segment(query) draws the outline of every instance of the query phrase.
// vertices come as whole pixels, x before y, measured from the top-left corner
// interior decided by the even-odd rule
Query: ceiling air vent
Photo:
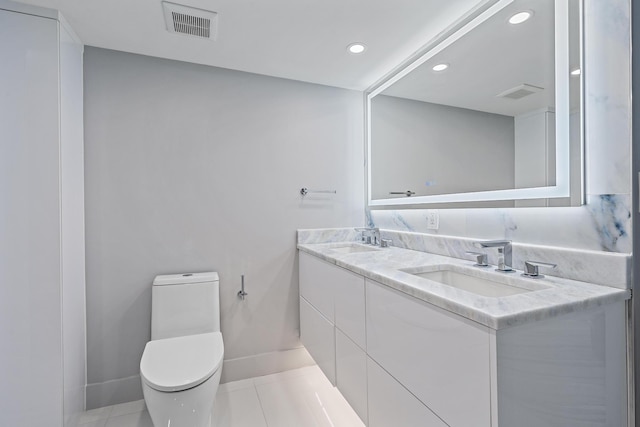
[[[217,36],[217,13],[168,2],[162,2],[167,29],[169,32],[182,34],[215,40]]]
[[[497,95],[497,97],[507,98],[517,100],[532,94],[540,92],[544,90],[544,88],[526,84],[523,84],[507,90]]]

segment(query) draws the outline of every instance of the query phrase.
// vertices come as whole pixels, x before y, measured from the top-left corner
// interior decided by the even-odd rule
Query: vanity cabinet
[[[490,329],[367,279],[366,290],[366,302],[367,354],[422,402],[452,427],[465,426],[490,427]]]
[[[366,336],[365,331],[365,285],[363,276],[354,273],[302,252],[299,257],[300,275],[300,294],[303,298],[320,312],[323,316],[340,329],[359,346],[364,349]]]
[[[334,324],[334,293],[333,289],[336,278],[340,272],[337,267],[305,253],[299,253],[299,283],[300,295],[331,323]]]
[[[387,427],[391,426],[414,427],[449,427],[443,421],[378,364],[373,359],[367,358],[368,386],[368,404],[369,408],[368,421],[368,427]]]
[[[339,268],[341,273],[336,279],[334,290],[335,318],[335,325],[349,338],[362,349],[366,349],[365,310],[365,282],[363,277],[347,270],[329,265],[329,267],[335,268]]]
[[[337,327],[336,329],[336,367],[337,387],[354,410],[363,421],[367,424],[367,357],[366,352],[355,343]]]
[[[364,277],[305,253],[301,252],[299,257],[300,277],[300,304],[301,340],[311,355],[330,381],[337,387],[362,420],[366,423],[367,415],[367,391],[366,378],[365,285]]]
[[[579,312],[499,330],[496,334],[497,377],[495,385],[497,406],[496,415],[501,427],[578,426],[600,426],[604,427],[627,426],[625,311],[623,302],[618,302]]]
[[[438,423],[441,418],[452,426],[465,426],[490,427],[490,413],[489,332],[488,328],[441,310],[344,269],[300,251],[300,297],[301,340],[311,355],[330,381],[336,386],[364,422],[371,416],[371,425],[386,425],[384,411],[368,409],[367,396],[385,401],[384,405],[412,408],[405,415],[429,413]],[[378,388],[390,382],[396,383],[405,392],[393,394],[393,399],[389,399],[387,390]],[[373,374],[376,380],[367,384]],[[377,368],[383,372],[370,373]]]
[[[395,425],[406,427],[537,427],[544,426],[573,427],[581,425],[608,427],[627,427],[627,404],[624,300],[584,310],[532,321],[496,330],[359,275],[304,252],[300,252],[301,330],[302,341],[325,374],[340,391],[368,427],[384,427]]]
[[[335,331],[334,324],[325,317],[302,297],[300,299],[300,311],[301,339],[307,349],[317,364],[327,377],[332,384],[336,384],[335,338]]]

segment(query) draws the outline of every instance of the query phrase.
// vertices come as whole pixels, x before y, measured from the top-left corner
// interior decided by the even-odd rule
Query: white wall
[[[297,228],[359,226],[364,222],[363,93],[87,47],[85,54],[85,131],[88,357],[88,408],[141,398],[138,373],[140,356],[150,336],[151,285],[154,275],[190,271],[218,270],[221,278],[222,324],[226,360],[247,357],[242,363],[277,359],[280,351],[299,347],[298,284],[295,242]],[[310,195],[301,200],[299,188],[336,189],[337,195]],[[237,298],[241,274],[245,274],[248,296],[244,303]],[[250,358],[261,353],[273,353],[273,357]]]
[[[372,167],[375,172],[372,176],[372,199],[383,199],[402,196],[390,196],[389,192],[410,190],[416,192],[416,196],[514,188],[514,121],[513,117],[382,95],[378,95],[371,101],[371,125]],[[442,159],[455,159],[455,162],[443,162]]]
[[[511,239],[515,242],[625,253],[631,253],[631,151],[630,7],[630,0],[585,0],[585,42],[586,50],[584,72],[586,90],[585,99],[586,127],[585,131],[586,179],[587,205],[580,207],[556,208],[474,209],[458,209],[440,210],[440,230],[427,230],[426,212],[422,210],[369,210],[369,222],[383,228],[483,239]]]

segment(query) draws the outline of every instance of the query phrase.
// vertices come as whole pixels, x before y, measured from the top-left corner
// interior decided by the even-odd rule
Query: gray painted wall
[[[88,47],[85,53],[85,125],[88,369],[88,408],[140,398],[138,371],[141,354],[150,334],[151,282],[156,274],[212,270],[219,271],[225,360],[299,348],[298,285],[295,241],[297,228],[360,226],[364,223],[363,107],[362,94],[358,92]],[[308,196],[301,200],[299,189],[303,187],[338,190],[336,195]],[[243,303],[236,297],[241,274],[245,274],[248,297]]]
[[[377,199],[404,196],[389,196],[390,191],[416,191],[416,196],[514,188],[514,121],[513,117],[388,96],[378,95],[372,101],[371,113],[372,165],[372,198]]]

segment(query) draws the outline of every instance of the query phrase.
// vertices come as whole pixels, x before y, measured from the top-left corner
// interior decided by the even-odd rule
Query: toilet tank
[[[207,272],[203,273],[190,273],[155,276],[152,288],[152,315],[151,336],[152,340],[220,331],[219,278],[217,272]]]

